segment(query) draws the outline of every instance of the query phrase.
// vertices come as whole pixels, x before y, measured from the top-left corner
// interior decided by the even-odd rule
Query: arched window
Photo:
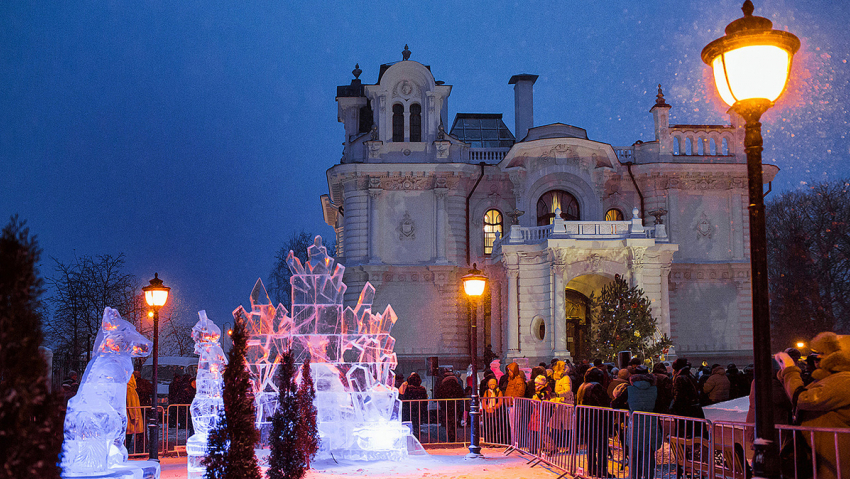
[[[710,155],[714,156],[718,155],[716,141],[713,137],[710,140]]]
[[[693,153],[692,142],[691,138],[686,138],[685,143],[685,155],[692,155]]]
[[[722,154],[725,155],[730,155],[729,150],[727,138],[723,138],[722,143]]]
[[[537,203],[537,222],[538,226],[543,226],[552,224],[555,216],[555,210],[561,208],[561,218],[566,221],[576,221],[580,219],[580,215],[579,204],[575,197],[566,191],[558,190],[552,190],[542,195]]]
[[[624,215],[619,209],[613,208],[607,211],[605,217],[605,221],[624,221]]]
[[[497,209],[489,209],[484,216],[484,254],[489,255],[492,253],[493,245],[497,236],[502,237],[503,233],[503,216]]]
[[[673,155],[677,155],[677,156],[681,154],[681,151],[680,138],[676,137],[674,137],[673,148]]]
[[[704,138],[700,137],[696,139],[697,143],[697,154],[701,156],[705,154],[704,148],[705,142]]]
[[[415,103],[410,106],[410,142],[421,142],[421,107],[419,103]]]
[[[372,127],[373,123],[373,114],[371,106],[371,101],[367,99],[367,105],[360,108],[359,113],[359,127],[358,131],[361,133],[366,133],[370,131]]]
[[[392,110],[393,110],[392,125],[392,142],[404,142],[404,109],[403,105],[399,104],[394,104]]]

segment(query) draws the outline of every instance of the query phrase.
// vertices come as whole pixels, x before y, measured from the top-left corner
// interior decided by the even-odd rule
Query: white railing
[[[508,147],[502,147],[498,148],[469,148],[469,163],[475,163],[482,162],[495,163],[500,162],[507,154],[511,149]]]

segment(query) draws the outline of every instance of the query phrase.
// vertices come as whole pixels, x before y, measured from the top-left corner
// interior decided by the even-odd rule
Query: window
[[[541,196],[537,203],[537,222],[538,226],[543,226],[552,224],[555,216],[555,210],[561,208],[561,218],[566,221],[578,221],[580,217],[579,205],[575,197],[566,191],[556,190],[548,192]]]
[[[612,208],[607,211],[605,217],[605,221],[624,221],[624,216],[622,212],[616,208]]]
[[[361,133],[365,133],[370,132],[373,124],[373,114],[370,100],[367,100],[367,105],[360,108],[359,113],[359,127],[358,131]]]
[[[501,213],[495,209],[490,209],[484,214],[484,254],[489,256],[492,252],[493,246],[497,236],[502,237],[503,233],[503,218]]]
[[[392,142],[404,142],[404,109],[403,105],[399,104],[394,104],[392,110],[393,110],[392,125]]]
[[[410,106],[410,142],[421,142],[421,107],[419,103],[415,103]]]
[[[686,138],[685,143],[685,155],[693,155],[692,141],[691,138]]]
[[[542,316],[537,316],[533,317],[531,324],[531,333],[534,338],[541,342],[543,342],[546,338],[546,328],[545,321]]]
[[[680,138],[676,137],[674,137],[673,150],[673,155],[677,155],[677,156],[681,154],[681,151]]]
[[[728,142],[727,138],[723,138],[722,143],[722,154],[727,156],[730,154],[729,151]]]

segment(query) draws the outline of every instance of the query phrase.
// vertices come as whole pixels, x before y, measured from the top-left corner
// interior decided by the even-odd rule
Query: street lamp
[[[771,397],[772,363],[770,345],[769,306],[763,184],[761,155],[763,148],[760,117],[784,91],[788,82],[793,56],[800,47],[800,40],[791,33],[772,29],[772,22],[765,18],[752,15],[754,8],[751,0],[746,0],[741,8],[745,16],[730,23],[725,30],[726,35],[708,44],[701,52],[702,61],[712,67],[717,90],[724,101],[745,120],[745,148],[747,156],[752,284],[755,392],[755,431],[753,467],[754,477],[778,477],[775,461],[766,461],[767,457],[777,457],[778,452]]]
[[[166,303],[170,289],[171,288],[163,286],[163,282],[158,277],[158,273],[155,273],[155,277],[151,280],[149,285],[142,288],[144,292],[146,303],[152,308],[153,336],[152,381],[153,387],[151,407],[151,415],[149,416],[148,427],[150,442],[150,449],[149,456],[151,460],[158,460],[158,438],[159,434],[157,413],[158,391],[158,382],[157,378],[158,368],[158,333],[159,309]]]
[[[479,421],[480,417],[477,377],[477,320],[478,298],[483,294],[486,283],[486,277],[482,272],[477,269],[477,264],[474,263],[472,271],[468,274],[462,277],[465,294],[470,298],[472,304],[471,331],[472,374],[473,382],[471,395],[470,416],[471,427],[470,428],[470,442],[468,458],[480,458],[484,456],[481,453],[479,430]]]

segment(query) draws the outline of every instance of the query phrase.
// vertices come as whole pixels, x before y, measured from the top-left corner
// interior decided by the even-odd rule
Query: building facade
[[[532,364],[553,358],[588,359],[590,338],[589,297],[618,274],[645,290],[661,332],[671,336],[674,354],[697,360],[751,362],[752,343],[746,155],[743,149],[743,120],[731,113],[730,125],[672,125],[660,86],[655,105],[650,108],[656,139],[622,148],[588,138],[584,129],[565,124],[533,125],[533,85],[538,77],[526,74],[511,76],[515,99],[515,127],[512,133],[499,114],[457,114],[449,124],[447,103],[453,87],[435,79],[428,66],[406,59],[381,66],[376,84],[361,83],[359,66],[351,83],[337,88],[338,120],[344,124],[345,144],[342,160],[327,171],[329,193],[321,197],[325,221],[335,229],[338,260],[346,266],[345,281],[352,296],[368,281],[376,288],[376,309],[390,303],[401,318],[393,331],[401,371],[424,370],[428,356],[464,370],[470,361],[470,305],[462,291],[461,278],[474,263],[489,276],[489,287],[478,307],[479,358],[491,352],[504,361],[526,356]],[[765,182],[771,181],[779,169],[765,164]]]

